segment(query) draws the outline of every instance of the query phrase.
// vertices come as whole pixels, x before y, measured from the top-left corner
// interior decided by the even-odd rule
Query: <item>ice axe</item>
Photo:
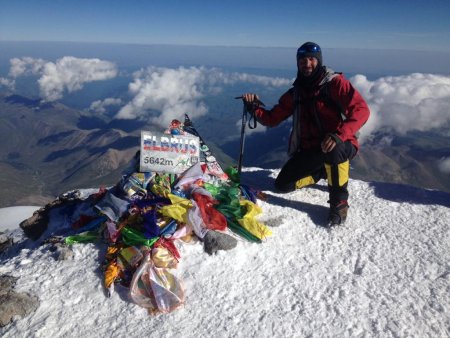
[[[257,123],[254,111],[255,106],[265,106],[263,102],[257,99],[251,103],[243,102],[243,107],[242,122],[241,129],[240,150],[238,164],[238,173],[240,177],[242,168],[243,154],[244,150],[245,138],[245,130],[247,123],[247,113],[250,114],[250,118],[248,119],[248,123],[249,129],[256,129]],[[243,99],[243,95],[238,97],[235,97],[235,99]]]

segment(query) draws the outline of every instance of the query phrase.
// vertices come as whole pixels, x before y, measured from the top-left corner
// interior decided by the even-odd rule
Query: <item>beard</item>
[[[325,72],[325,67],[319,64],[312,72],[308,72],[307,69],[302,70],[298,69],[297,76],[295,83],[305,86],[310,87],[317,83],[317,82]]]

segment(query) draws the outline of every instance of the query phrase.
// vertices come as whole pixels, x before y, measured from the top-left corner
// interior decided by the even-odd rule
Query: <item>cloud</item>
[[[0,77],[0,86],[2,86],[8,88],[10,90],[14,90],[15,86],[15,82],[14,80],[2,77]]]
[[[42,59],[37,59],[29,57],[18,58],[14,58],[10,60],[11,67],[8,75],[14,78],[25,75],[37,75],[41,77],[38,80],[41,95],[45,101],[54,101],[63,97],[64,91],[73,92],[82,89],[84,84],[89,82],[105,80],[113,78],[117,75],[117,68],[114,63],[94,58],[92,59],[77,58],[69,56],[66,56],[54,62],[48,62]]]
[[[132,100],[123,107],[116,116],[117,118],[128,119],[151,115],[150,122],[165,127],[175,118],[179,119],[184,113],[189,113],[191,118],[202,116],[208,112],[208,107],[203,101],[206,95],[216,95],[222,91],[223,86],[230,85],[240,82],[249,82],[262,84],[270,86],[278,86],[287,85],[291,80],[246,74],[232,73],[224,73],[217,69],[209,69],[202,67],[180,67],[175,69],[155,67],[150,67],[134,74],[134,80],[129,85],[129,93],[133,96]]]
[[[448,158],[442,158],[438,163],[438,167],[441,172],[445,174],[450,174],[450,157],[446,157]]]
[[[378,130],[389,129],[402,134],[413,130],[426,131],[448,125],[450,121],[450,77],[441,75],[415,73],[410,75],[391,77],[382,77],[372,82],[362,75],[356,75],[350,79],[353,84],[361,93],[368,103],[371,111],[371,115],[368,122],[361,130],[361,140],[366,139],[369,135]]]
[[[194,67],[187,68],[181,67],[175,69],[167,68],[150,67],[134,74],[134,80],[129,85],[129,92],[132,96],[131,101],[121,108],[116,117],[126,119],[144,116],[156,124],[166,127],[172,119],[179,118],[185,113],[189,113],[193,119],[208,113],[208,108],[204,101],[205,97],[219,94],[224,87],[245,82],[271,87],[280,87],[287,88],[292,84],[292,79],[278,78],[242,73],[226,73],[214,68]],[[356,75],[350,79],[367,101],[371,110],[371,116],[367,124],[362,128],[360,138],[362,142],[377,130],[391,130],[401,134],[412,130],[425,131],[448,125],[450,121],[450,77],[440,75],[415,73],[408,75],[392,77],[383,77],[373,81],[368,80],[364,75]],[[254,132],[263,131],[257,128]]]
[[[10,67],[9,76],[16,78],[23,75],[37,75],[41,74],[46,63],[46,61],[42,59],[38,59],[30,57],[25,57],[21,58],[16,58],[10,59]]]
[[[207,88],[203,85],[208,81],[202,68],[182,68],[174,69],[150,67],[146,70],[139,71],[134,74],[134,81],[129,84],[129,92],[133,95],[133,99],[120,110],[116,117],[126,119],[131,119],[144,115],[149,111],[156,111],[158,115],[151,118],[151,122],[163,126],[168,126],[171,120],[177,118],[188,112],[194,117],[204,115],[207,111],[206,105],[201,101]]]
[[[98,59],[84,59],[67,56],[60,59],[55,63],[49,62],[44,65],[43,71],[42,75],[38,81],[41,94],[46,101],[54,101],[62,98],[64,90],[72,92],[82,89],[84,84],[89,82],[107,80],[117,76],[117,68],[115,64],[111,62]]]
[[[289,79],[277,77],[272,77],[256,75],[244,73],[233,73],[227,74],[219,72],[221,77],[224,84],[233,84],[239,82],[245,82],[257,84],[274,87],[286,87],[291,85],[294,79]]]
[[[245,135],[248,136],[255,133],[265,132],[267,129],[268,128],[259,123],[257,123],[256,128],[251,129],[249,126],[249,122],[247,121],[245,128]],[[241,130],[242,132],[242,118],[236,122],[236,126],[240,132]],[[252,122],[250,122],[250,126],[252,126]],[[251,117],[247,116],[247,120],[248,119]]]
[[[111,106],[118,106],[122,104],[122,100],[117,98],[107,98],[103,100],[98,100],[91,103],[89,110],[102,114],[106,112],[106,107]]]

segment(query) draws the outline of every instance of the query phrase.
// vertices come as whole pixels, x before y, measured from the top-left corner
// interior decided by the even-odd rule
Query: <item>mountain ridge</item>
[[[140,147],[140,130],[160,130],[160,128],[143,121],[131,120],[116,120],[100,115],[94,115],[88,112],[75,110],[60,103],[47,104],[38,99],[32,99],[18,95],[0,94],[0,181],[3,193],[0,197],[0,207],[9,206],[25,203],[41,205],[52,200],[65,191],[77,188],[88,188],[101,185],[108,186],[115,184],[120,179],[122,171],[128,164]],[[219,161],[232,162],[230,158],[221,152],[211,141],[208,144]]]
[[[0,198],[0,206],[12,206],[26,202],[41,205],[43,201],[49,201],[62,192],[72,189],[115,184],[120,177],[121,171],[129,162],[140,146],[140,129],[160,131],[160,127],[138,120],[116,120],[110,117],[70,108],[60,103],[44,103],[38,99],[32,99],[18,95],[0,93],[0,183],[4,192]],[[450,182],[447,175],[439,171],[434,164],[442,157],[450,157],[450,150],[446,145],[446,138],[437,134],[415,132],[402,136],[391,136],[390,145],[384,145],[381,141],[386,134],[375,135],[372,141],[363,144],[359,153],[352,163],[351,177],[364,180],[409,184],[430,189],[450,191]],[[280,168],[287,159],[286,149],[290,126],[289,121],[276,128],[270,128],[265,132],[246,135],[243,165],[267,168]],[[210,115],[200,118],[196,125],[215,155],[224,166],[236,164],[240,141],[238,136],[226,137],[235,123],[235,116],[222,114],[220,118]],[[214,134],[214,128],[206,128],[203,124],[211,126],[218,122],[218,132]]]
[[[449,174],[439,170],[438,164],[441,159],[450,157],[450,148],[448,144],[448,136],[442,131],[437,130],[429,132],[412,131],[403,135],[389,134],[385,132],[375,133],[370,140],[363,142],[356,157],[351,161],[351,170],[350,177],[367,181],[376,181],[390,183],[401,183],[423,188],[450,192],[450,185]],[[291,121],[286,121],[281,125],[274,128],[270,128],[264,133],[256,133],[247,136],[245,142],[244,165],[260,167],[267,169],[277,167],[281,168],[288,159],[287,153],[288,139],[290,133]],[[234,157],[239,146],[238,139],[222,145],[225,152]],[[383,140],[388,136],[391,141],[387,143]]]

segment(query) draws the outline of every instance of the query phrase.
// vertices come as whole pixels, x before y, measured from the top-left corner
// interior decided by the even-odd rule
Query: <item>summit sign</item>
[[[199,138],[192,135],[174,135],[145,131],[141,131],[140,172],[155,172],[179,174],[183,172],[199,161],[200,149]]]

